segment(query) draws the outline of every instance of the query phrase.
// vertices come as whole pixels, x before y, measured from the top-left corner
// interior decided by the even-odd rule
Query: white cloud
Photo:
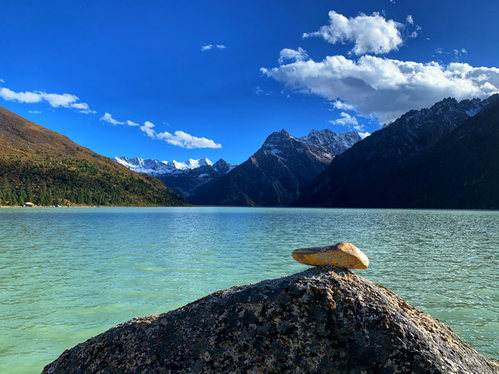
[[[213,140],[202,137],[196,137],[182,131],[176,131],[172,134],[166,131],[158,133],[155,130],[155,124],[149,121],[146,121],[143,126],[140,126],[140,130],[144,132],[148,136],[152,138],[163,140],[172,145],[177,146],[184,148],[190,149],[201,148],[219,148],[223,147],[219,144],[216,144]]]
[[[94,113],[86,103],[80,102],[78,96],[66,93],[62,94],[47,93],[42,91],[33,91],[17,92],[5,87],[0,87],[0,97],[8,101],[16,101],[22,103],[39,103],[45,101],[51,106],[56,108],[61,107],[75,109],[83,113]]]
[[[413,25],[414,23],[414,21],[412,15],[408,15],[406,19],[406,22],[409,24]]]
[[[255,86],[254,92],[255,94],[260,96],[261,95],[266,96],[271,95],[272,92],[264,89],[259,86],[257,86],[256,88]]]
[[[111,123],[113,125],[121,125],[125,124],[125,122],[114,119],[111,114],[106,112],[99,120],[105,122]]]
[[[140,126],[140,130],[142,131],[148,136],[152,138],[154,138],[156,137],[156,133],[154,129],[155,126],[156,125],[149,121],[145,121],[144,125],[142,126]]]
[[[216,144],[213,140],[202,137],[196,137],[186,133],[182,131],[175,131],[174,134],[167,132],[157,133],[156,135],[158,139],[165,140],[167,143],[184,148],[190,149],[201,148],[222,148],[221,144]]]
[[[329,56],[319,63],[312,60],[298,61],[271,69],[262,68],[261,71],[268,76],[302,92],[306,91],[331,100],[339,98],[351,105],[360,114],[366,116],[375,114],[382,123],[392,120],[409,110],[427,107],[446,97],[454,97],[458,100],[468,98],[479,97],[483,98],[499,91],[499,68],[475,67],[465,63],[452,63],[448,65],[442,65],[436,62],[422,63],[384,58],[367,55],[354,60],[341,56]]]
[[[72,106],[73,108],[78,110],[80,113],[87,114],[96,114],[96,111],[90,109],[87,103],[74,103],[76,104],[72,104]]]
[[[0,78],[0,83],[5,83],[5,80],[4,80]]]
[[[277,63],[281,64],[285,63],[287,61],[304,61],[309,58],[308,57],[307,52],[299,46],[298,50],[291,49],[287,48],[282,49],[280,52],[280,56]]]
[[[353,116],[345,112],[341,112],[340,114],[340,118],[339,119],[328,121],[332,124],[337,125],[347,126],[354,125],[358,125],[358,122],[355,116]]]
[[[358,133],[361,138],[361,139],[365,139],[366,137],[370,135],[370,133],[368,132],[358,132]]]
[[[41,114],[42,112],[38,110],[29,110],[28,112],[31,114]]]
[[[332,102],[333,107],[340,110],[346,110],[353,111],[354,109],[355,108],[351,105],[344,102],[340,100],[334,100],[336,101]]]
[[[378,13],[375,12],[370,16],[361,13],[358,17],[348,18],[334,11],[330,11],[329,14],[330,21],[329,25],[322,26],[318,31],[310,33],[303,33],[303,38],[314,37],[320,37],[332,44],[341,43],[353,42],[354,46],[351,52],[357,55],[361,55],[367,53],[380,54],[384,54],[397,49],[403,42],[400,30],[403,29],[404,25],[393,20],[387,20]]]
[[[0,95],[4,100],[11,101],[15,101],[23,103],[37,103],[42,101],[42,97],[38,94],[33,92],[25,91],[27,92],[16,92],[4,87],[0,88]]]
[[[225,45],[221,44],[206,44],[201,46],[201,51],[208,51],[214,49],[214,48],[219,49],[226,49],[227,47]]]
[[[127,120],[126,123],[128,126],[136,127],[140,126],[140,124],[130,120]]]

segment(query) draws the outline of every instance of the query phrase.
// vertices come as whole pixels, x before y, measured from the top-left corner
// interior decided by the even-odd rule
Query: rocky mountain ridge
[[[418,191],[406,183],[410,178],[418,187],[425,174],[418,165],[431,154],[441,154],[438,150],[444,142],[458,134],[457,130],[466,123],[471,123],[471,127],[467,133],[469,148],[477,148],[478,153],[484,151],[472,145],[478,141],[478,136],[473,139],[473,127],[480,131],[480,122],[487,123],[495,120],[495,114],[487,110],[489,118],[478,117],[486,108],[494,107],[499,95],[494,95],[484,100],[477,99],[458,101],[452,98],[445,99],[435,104],[430,108],[408,112],[391,124],[372,134],[333,160],[324,172],[317,176],[309,188],[302,195],[295,204],[309,206],[364,207],[443,207],[432,195],[446,194],[437,184],[433,184],[434,191],[428,186]],[[446,207],[451,208],[459,207],[470,208],[474,205],[483,207],[478,200],[473,203],[447,200]],[[447,159],[447,163],[440,165],[441,171],[455,170],[456,176],[461,173],[454,165],[460,161]],[[491,150],[487,155],[483,154],[484,162],[490,165],[498,156]],[[462,154],[468,156],[459,158],[466,164],[466,160],[478,159],[465,148],[461,148]],[[486,127],[491,139],[495,137],[495,129],[499,128],[499,123]],[[493,183],[493,178],[479,178],[482,184]],[[468,170],[471,176],[479,165],[469,165]],[[449,192],[462,186],[448,186]],[[468,181],[462,183],[471,183],[479,177],[473,177]],[[415,173],[418,169],[420,174],[411,174],[409,170]],[[447,148],[447,153],[453,153],[452,149]],[[455,179],[453,175],[448,175],[451,179]],[[441,186],[448,184],[442,181]]]
[[[318,131],[314,130],[306,137],[298,138],[291,135],[284,130],[269,135],[260,149],[247,160],[229,173],[202,186],[190,197],[189,201],[195,204],[208,205],[277,206],[286,205],[300,196],[302,189],[333,160],[336,155],[361,140],[361,136],[355,132],[336,134],[329,130]]]

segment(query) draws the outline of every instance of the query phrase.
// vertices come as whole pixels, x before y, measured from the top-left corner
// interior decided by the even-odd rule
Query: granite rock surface
[[[43,373],[256,373],[499,373],[499,361],[481,356],[444,324],[412,306],[389,290],[354,274],[349,270],[332,267],[317,267],[286,277],[220,291],[178,309],[163,314],[137,318],[117,326],[66,351],[55,361],[45,367]]]

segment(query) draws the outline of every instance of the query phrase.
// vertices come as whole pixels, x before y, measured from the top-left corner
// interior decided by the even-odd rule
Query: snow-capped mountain
[[[178,174],[204,166],[211,166],[215,165],[207,158],[196,159],[189,159],[184,162],[179,162],[175,160],[171,161],[161,161],[154,159],[143,159],[139,157],[132,158],[124,157],[114,157],[114,160],[119,163],[136,172],[158,176],[165,174]]]
[[[214,163],[207,158],[195,159],[189,159],[185,162],[171,161],[161,161],[153,159],[143,159],[139,157],[132,158],[124,157],[115,157],[114,160],[119,163],[136,172],[155,176],[163,181],[167,185],[184,197],[188,197],[200,186],[232,170],[234,166],[221,159]]]
[[[341,153],[363,138],[357,133],[349,133],[337,134],[329,130],[312,130],[309,135],[301,138],[295,137],[283,130],[269,135],[260,149],[246,161],[231,172],[200,187],[190,199],[191,202],[201,204],[226,205],[286,205],[298,197],[305,186],[331,162],[336,155]]]

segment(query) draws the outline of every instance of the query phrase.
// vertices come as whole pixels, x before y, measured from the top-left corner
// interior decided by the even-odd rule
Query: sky
[[[499,21],[499,0],[410,1],[404,0],[321,1],[300,0],[204,1],[54,0],[50,1],[0,0],[0,105],[40,125],[63,134],[78,143],[108,157],[122,156],[181,161],[206,157],[214,161],[222,158],[233,164],[241,163],[259,148],[270,133],[284,129],[295,136],[305,136],[313,129],[330,129],[336,132],[356,131],[367,135],[411,109],[427,107],[446,97],[466,98],[485,97],[499,91]]]

